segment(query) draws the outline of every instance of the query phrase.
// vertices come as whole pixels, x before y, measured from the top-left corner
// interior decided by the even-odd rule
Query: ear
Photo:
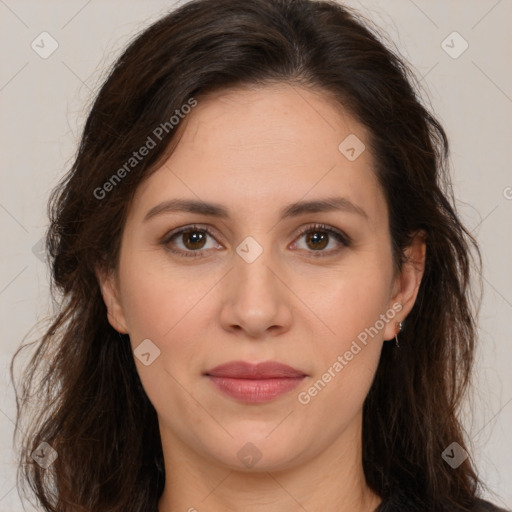
[[[402,266],[401,270],[395,279],[393,289],[393,295],[390,304],[390,309],[398,311],[392,322],[389,322],[386,326],[384,339],[389,340],[394,339],[396,332],[396,326],[398,322],[404,321],[412,309],[415,303],[425,268],[426,248],[426,234],[422,231],[418,231],[412,238],[410,245],[405,249],[404,253],[406,259]],[[401,308],[397,305],[401,304]]]
[[[101,270],[97,270],[96,273],[101,291],[107,310],[108,321],[113,328],[120,333],[124,334],[128,334],[127,324],[119,297],[119,290],[117,276],[113,271],[108,272]]]

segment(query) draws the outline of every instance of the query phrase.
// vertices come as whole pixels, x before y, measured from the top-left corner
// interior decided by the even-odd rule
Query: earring
[[[396,325],[395,330],[395,345],[398,349],[399,347],[398,337],[397,336],[400,331],[401,333],[402,327],[402,322],[398,322]]]

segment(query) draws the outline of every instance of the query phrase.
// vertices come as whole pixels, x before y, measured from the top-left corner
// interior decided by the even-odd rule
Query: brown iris
[[[206,238],[206,234],[200,231],[196,230],[189,230],[184,232],[183,232],[181,236],[185,246],[188,249],[192,250],[196,249],[201,249],[204,245]]]
[[[328,242],[329,235],[324,232],[318,231],[312,231],[307,234],[306,239],[306,244],[311,242],[314,244],[320,244],[312,248],[316,250],[320,250],[325,248]]]

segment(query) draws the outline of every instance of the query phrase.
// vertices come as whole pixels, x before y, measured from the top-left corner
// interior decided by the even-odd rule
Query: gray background
[[[472,401],[466,404],[465,424],[479,471],[489,488],[487,496],[496,503],[512,508],[512,385],[511,358],[512,275],[511,268],[512,175],[510,168],[512,139],[511,0],[392,0],[380,1],[348,2],[382,28],[414,67],[432,107],[450,135],[454,186],[460,213],[481,244],[484,262],[484,298],[479,321],[480,342]],[[27,333],[32,341],[41,330],[33,326],[52,312],[48,296],[48,272],[38,248],[47,224],[46,209],[47,196],[71,162],[86,115],[96,90],[111,64],[130,37],[175,5],[172,1],[63,0],[59,1],[0,0],[1,67],[0,76],[2,187],[0,197],[1,253],[0,282],[0,335],[0,511],[15,512],[22,510],[15,486],[15,462],[12,447],[14,400],[7,369],[13,352]],[[30,46],[34,40],[40,54],[51,49],[51,39],[39,35],[46,30],[59,45],[45,60]]]

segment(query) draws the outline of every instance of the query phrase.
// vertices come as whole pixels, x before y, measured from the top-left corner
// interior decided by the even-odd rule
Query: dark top
[[[381,503],[375,512],[436,512],[434,511],[427,511],[421,506],[419,506],[400,496],[396,496],[387,500],[381,502]],[[500,508],[484,500],[478,499],[477,501],[471,509],[471,512],[511,512],[501,508]]]

